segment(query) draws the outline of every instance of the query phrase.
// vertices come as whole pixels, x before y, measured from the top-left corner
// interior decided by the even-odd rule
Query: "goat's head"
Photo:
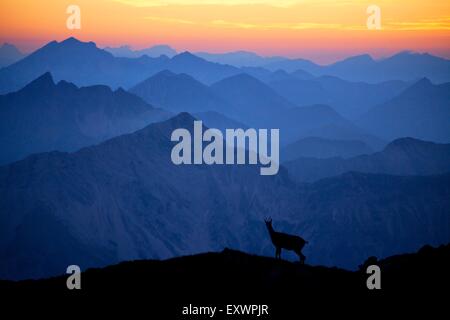
[[[272,218],[270,217],[266,219],[264,219],[264,221],[267,227],[272,227]]]

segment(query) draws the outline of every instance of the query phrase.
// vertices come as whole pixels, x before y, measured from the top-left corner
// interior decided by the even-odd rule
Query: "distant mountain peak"
[[[55,83],[52,75],[50,72],[46,72],[34,80],[24,87],[24,89],[29,89],[31,88],[36,89],[34,88],[41,89],[45,89],[50,88],[55,86]]]
[[[152,49],[168,49],[173,50],[173,48],[168,45],[164,44],[159,44],[161,45],[155,45],[149,48]]]
[[[405,92],[409,92],[415,94],[424,90],[429,90],[429,89],[434,87],[433,83],[427,78],[425,77],[423,77],[408,88],[407,88]]]
[[[115,93],[124,94],[128,94],[128,92],[121,87],[117,88],[114,92]]]
[[[240,74],[233,75],[219,81],[212,85],[214,86],[212,87],[217,86],[215,87],[222,85],[230,86],[236,88],[244,86],[255,88],[257,88],[257,90],[272,90],[272,89],[268,87],[262,82],[253,76],[246,73],[238,73]]]
[[[152,76],[152,78],[161,77],[172,77],[177,75],[173,72],[167,69],[165,69],[161,71]]]
[[[144,84],[150,83],[159,82],[166,80],[174,81],[179,80],[186,80],[186,79],[194,82],[198,82],[197,81],[189,75],[184,73],[182,73],[178,74],[166,69],[163,70],[151,76],[142,82],[136,85],[135,87],[139,87],[139,85]]]
[[[82,47],[90,48],[94,48],[99,50],[94,42],[90,41],[91,42],[84,42],[74,37],[70,37],[58,43],[59,46],[71,48],[79,48],[77,47],[84,48]]]
[[[392,55],[391,57],[395,57],[408,56],[416,54],[416,53],[412,52],[414,51],[408,50],[405,50],[401,51],[397,53]]]
[[[187,128],[185,129],[193,128],[194,122],[197,119],[187,112],[182,112],[162,122],[151,124],[142,130],[146,130],[148,128],[153,128],[154,126],[158,126],[164,128],[168,128],[172,130],[176,128]]]
[[[83,42],[74,37],[70,37],[60,42],[62,44],[82,44]]]
[[[402,137],[404,138],[399,138],[394,140],[388,144],[385,148],[385,150],[401,148],[413,146],[426,145],[433,145],[434,143],[410,137]]]
[[[186,112],[180,112],[180,113],[169,119],[168,121],[194,121],[195,119],[190,113]]]
[[[188,51],[183,51],[185,52],[180,53],[172,58],[173,61],[181,61],[192,62],[201,61],[205,61],[205,60],[195,55]]]
[[[3,43],[3,44],[0,48],[1,49],[17,50],[18,50],[17,47],[16,48],[13,44],[7,43]]]
[[[426,77],[421,78],[418,82],[417,80],[416,84],[425,85],[432,85],[432,82]]]
[[[17,47],[12,44],[8,43],[4,43],[4,44],[0,46],[0,68],[10,65],[16,62],[21,59],[25,56]]]
[[[381,60],[393,61],[397,61],[403,63],[408,63],[417,68],[417,64],[429,63],[432,62],[436,63],[437,62],[441,62],[446,60],[448,62],[449,60],[441,57],[435,56],[427,52],[417,52],[409,50],[405,50],[397,53],[391,56]]]
[[[184,51],[180,53],[176,56],[179,57],[196,57],[195,55],[188,51]]]
[[[64,89],[68,88],[73,89],[78,89],[78,85],[77,87],[74,83],[64,80],[60,80],[57,84],[58,87],[60,88],[64,88]]]
[[[348,62],[349,61],[361,63],[373,62],[375,61],[372,57],[371,55],[367,54],[363,54],[359,55],[353,56],[343,60]]]
[[[72,36],[70,37],[69,37],[62,41],[63,42],[82,42],[76,38]]]

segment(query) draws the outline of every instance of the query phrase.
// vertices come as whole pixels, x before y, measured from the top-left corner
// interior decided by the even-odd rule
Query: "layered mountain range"
[[[448,124],[450,105],[448,60],[426,54],[402,53],[380,60],[365,55],[322,66],[307,60],[278,57],[269,58],[246,52],[223,54],[177,52],[166,46],[137,50],[126,47],[99,49],[95,43],[70,38],[60,42],[53,41],[26,56],[20,56],[10,47],[0,49],[13,57],[0,72],[0,279],[20,279],[45,277],[63,273],[67,265],[78,264],[83,268],[104,266],[126,260],[143,259],[161,259],[209,251],[219,251],[226,247],[263,255],[274,255],[274,248],[263,222],[263,218],[272,217],[276,231],[300,235],[310,243],[303,249],[308,263],[354,269],[370,255],[381,257],[418,250],[423,244],[437,245],[450,242],[450,133]],[[259,165],[174,165],[170,156],[172,148],[171,133],[177,128],[185,128],[192,132],[194,119],[203,120],[203,126],[225,130],[229,128],[280,128],[281,162],[279,173],[274,176],[259,176]],[[297,259],[291,254],[283,252],[285,259]]]
[[[170,113],[153,107],[137,97],[121,89],[113,90],[106,86],[100,85],[79,88],[73,84],[63,80],[55,84],[51,73],[45,73],[20,90],[6,95],[0,95],[0,148],[2,152],[0,158],[0,164],[18,160],[32,153],[57,150],[64,151],[74,151],[84,146],[95,144],[108,138],[140,129],[153,122],[168,118]]]
[[[273,248],[263,222],[264,217],[272,216],[275,229],[301,235],[311,243],[303,250],[310,263],[353,268],[370,255],[384,256],[399,252],[415,250],[424,243],[436,245],[448,241],[450,234],[450,218],[448,209],[450,205],[450,174],[408,177],[359,173],[348,173],[307,185],[293,183],[284,167],[277,176],[260,176],[257,166],[242,166],[174,165],[170,159],[171,148],[170,133],[176,128],[185,128],[192,131],[194,118],[184,112],[168,121],[152,124],[131,134],[123,135],[73,153],[54,152],[37,154],[20,161],[0,168],[0,259],[0,278],[21,279],[31,277],[42,277],[60,273],[67,265],[76,262],[84,267],[101,266],[124,260],[147,258],[165,258],[190,253],[217,250],[227,247],[268,255],[273,255]]]

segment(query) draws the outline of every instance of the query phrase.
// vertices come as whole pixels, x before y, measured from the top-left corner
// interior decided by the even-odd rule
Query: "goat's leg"
[[[301,265],[302,264],[304,264],[306,257],[302,254],[301,249],[299,250],[295,250],[295,252],[299,257]]]
[[[281,249],[282,248],[278,247],[276,249],[276,259],[281,259]]]
[[[299,255],[300,253],[299,257],[300,255],[300,263],[303,264],[304,264],[306,259],[305,255],[303,255],[300,251]]]

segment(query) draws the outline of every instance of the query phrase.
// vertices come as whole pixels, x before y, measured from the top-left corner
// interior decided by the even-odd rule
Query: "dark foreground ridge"
[[[436,248],[425,246],[416,253],[394,256],[378,261],[371,257],[367,262],[379,264],[381,271],[381,290],[368,290],[366,285],[367,277],[365,264],[361,264],[362,271],[354,271],[282,261],[226,249],[221,252],[200,254],[161,261],[153,260],[144,260],[125,262],[100,269],[89,269],[81,274],[81,290],[68,290],[66,286],[67,275],[42,280],[0,281],[0,294],[24,305],[35,305],[46,310],[64,309],[84,315],[88,312],[114,313],[121,312],[147,315],[149,319],[194,319],[300,319],[309,313],[322,318],[341,315],[361,319],[361,311],[377,317],[398,312],[403,315],[419,306],[428,312],[442,306],[450,285],[450,244]],[[243,306],[267,306],[269,313],[265,315],[234,313],[235,309]],[[199,306],[216,308],[216,315],[183,314],[183,310],[193,310]]]
[[[375,290],[367,290],[366,281],[369,276],[366,272],[366,265],[362,264],[359,271],[349,271],[341,269],[306,265],[243,253],[235,250],[226,249],[221,252],[200,254],[180,257],[162,261],[154,260],[141,260],[125,262],[115,265],[97,269],[89,269],[81,274],[81,293],[104,293],[118,295],[126,295],[143,290],[150,290],[154,293],[158,292],[158,298],[183,301],[188,297],[192,299],[203,299],[207,298],[220,299],[229,297],[231,292],[233,298],[260,297],[274,299],[281,298],[289,292],[295,292],[297,296],[333,293],[347,293],[351,295],[372,294]],[[381,268],[381,293],[404,292],[421,294],[448,290],[450,283],[450,243],[436,248],[425,246],[416,253],[393,256],[375,262]],[[59,277],[38,280],[12,281],[0,281],[0,291],[19,292],[28,291],[53,292],[74,294],[75,290],[71,291],[66,288],[67,274]],[[375,258],[370,258],[368,264],[373,264]]]

